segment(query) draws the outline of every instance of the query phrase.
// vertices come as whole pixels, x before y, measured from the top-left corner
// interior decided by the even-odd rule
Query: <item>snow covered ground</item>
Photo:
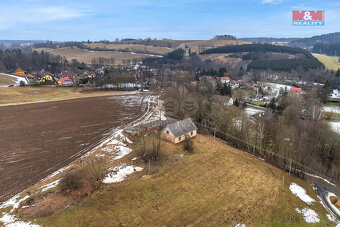
[[[130,165],[122,164],[122,165],[112,168],[109,169],[110,173],[104,178],[103,183],[107,183],[105,184],[112,183],[117,183],[122,181],[126,179],[128,175],[130,175],[135,172],[138,172],[143,170],[143,168]]]
[[[295,210],[299,213],[303,215],[304,218],[307,223],[318,223],[320,220],[318,214],[313,210],[308,208],[304,208],[301,210],[297,208]]]
[[[340,106],[326,106],[322,107],[322,110],[325,112],[340,113]]]
[[[79,158],[83,159],[94,153],[101,156],[106,156],[111,159],[114,164],[114,161],[122,158],[131,153],[133,151],[128,147],[132,142],[123,133],[123,126],[112,129],[109,136],[104,139],[93,149]],[[12,207],[12,210],[8,213],[3,213],[0,219],[0,226],[2,223],[6,226],[13,227],[21,226],[26,227],[35,227],[39,226],[16,219],[16,217],[13,212],[19,207],[22,202],[30,197],[27,195],[23,197],[23,192],[11,198],[4,203],[0,204],[0,208]],[[161,118],[162,120],[166,119],[164,112],[161,108],[161,104],[158,103],[158,97],[150,95],[143,100],[147,106],[147,111],[138,119],[128,124],[127,126],[135,125],[155,120]],[[106,183],[117,183],[127,179],[127,176],[133,174],[131,173],[142,171],[142,167],[124,164],[120,165],[109,169],[109,173],[105,178],[103,182]],[[66,166],[58,170],[39,182],[43,182],[54,177],[58,178],[58,175],[72,166],[77,161],[75,161]],[[60,178],[44,185],[39,188],[42,191],[46,191],[51,188],[56,187],[60,181]],[[132,159],[136,161],[136,158]]]
[[[297,184],[293,182],[292,182],[289,187],[289,188],[293,194],[300,198],[303,201],[309,205],[310,205],[314,202],[316,201],[308,195],[307,196],[306,190]]]
[[[333,121],[329,121],[331,122],[328,122],[331,127],[332,130],[337,133],[340,134],[340,121],[335,121],[337,122]]]
[[[0,218],[0,224],[1,222],[7,227],[39,227],[39,225],[36,225],[29,222],[18,221],[15,216],[10,214],[6,213]]]
[[[245,108],[245,111],[248,116],[251,116],[255,114],[264,112],[265,111],[254,108],[249,107]]]
[[[50,188],[54,188],[55,187],[59,184],[60,180],[60,179],[57,180],[52,182],[41,187],[40,189],[43,189],[40,191],[44,191],[42,192],[49,190]]]
[[[292,86],[282,84],[276,83],[266,83],[266,86],[267,84],[270,88],[271,86],[272,91],[278,95],[280,91],[280,89],[286,90],[284,89],[286,88],[288,92]]]

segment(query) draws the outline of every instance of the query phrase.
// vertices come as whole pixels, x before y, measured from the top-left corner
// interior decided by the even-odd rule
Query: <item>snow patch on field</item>
[[[249,116],[251,116],[258,113],[264,112],[264,111],[257,109],[249,107],[245,108],[245,113]]]
[[[336,220],[332,215],[328,214],[326,214],[327,217],[330,221],[335,222],[336,222]]]
[[[42,189],[43,192],[49,190],[50,188],[54,188],[55,187],[59,184],[60,180],[60,179],[57,180],[52,182],[41,187],[39,188]]]
[[[318,223],[320,220],[318,214],[313,210],[308,208],[304,208],[301,210],[297,208],[296,207],[295,211],[303,215],[306,222],[309,223]]]
[[[301,200],[310,205],[314,202],[316,201],[308,195],[307,196],[306,190],[297,184],[292,182],[289,187],[289,188],[293,194],[300,198]]]
[[[337,133],[340,134],[340,121],[336,121],[338,122],[328,122],[331,127],[332,130]]]
[[[117,183],[122,181],[126,179],[127,176],[133,174],[131,173],[142,171],[143,169],[143,168],[130,165],[130,166],[125,165],[127,164],[122,164],[122,165],[112,168],[109,169],[110,173],[104,178],[103,183],[109,184],[110,183]]]
[[[325,112],[340,113],[340,107],[338,106],[325,106],[321,108],[323,109],[322,110]]]
[[[39,225],[36,225],[29,222],[25,222],[17,220],[15,216],[7,213],[6,213],[0,218],[0,222],[1,222],[7,227],[39,227]]]
[[[20,193],[6,201],[2,204],[1,204],[0,208],[13,207],[15,209],[17,209],[19,207],[20,203],[24,201],[28,198],[30,197],[28,195],[24,197],[23,198],[18,200],[18,199],[21,195],[23,193]]]

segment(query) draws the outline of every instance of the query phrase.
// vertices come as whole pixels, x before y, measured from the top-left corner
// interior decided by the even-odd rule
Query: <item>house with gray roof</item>
[[[170,141],[174,143],[178,143],[183,141],[187,138],[189,137],[193,137],[197,135],[197,128],[190,118],[189,118],[182,120],[171,123],[166,125],[164,129],[161,132],[161,137],[165,139]]]

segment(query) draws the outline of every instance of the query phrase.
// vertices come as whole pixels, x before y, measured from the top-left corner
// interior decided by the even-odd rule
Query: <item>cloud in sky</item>
[[[262,0],[262,3],[265,4],[278,4],[282,3],[283,0]]]
[[[32,29],[35,25],[57,21],[72,19],[82,17],[89,15],[88,9],[84,8],[78,8],[71,6],[66,5],[38,4],[34,1],[27,1],[31,4],[13,4],[0,3],[0,30],[8,29],[23,25],[28,26],[32,26]]]
[[[100,40],[104,39],[113,40],[117,38],[144,38],[148,37],[184,39],[208,39],[217,34],[231,34],[240,37],[270,36],[274,37],[304,37],[324,33],[340,31],[340,11],[340,4],[336,4],[330,0],[317,1],[317,0],[302,1],[298,3],[294,0],[166,0],[70,0],[0,0],[0,39],[79,40]],[[325,10],[326,22],[324,27],[315,27],[297,28],[291,26],[292,10],[297,9],[302,10],[307,8],[311,10]]]

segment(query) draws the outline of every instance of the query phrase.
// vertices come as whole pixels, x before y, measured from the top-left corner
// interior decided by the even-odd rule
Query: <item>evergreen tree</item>
[[[331,94],[332,90],[330,84],[328,80],[327,79],[324,85],[319,93],[319,97],[321,102],[323,103],[327,103],[328,101],[328,96]]]
[[[274,97],[273,97],[268,105],[268,108],[272,109],[274,112],[276,109],[276,103],[275,105],[276,101]]]
[[[239,103],[240,104],[238,99],[235,99],[234,103],[233,104],[234,106],[239,107]]]
[[[338,69],[336,73],[336,77],[340,77],[340,69]]]

